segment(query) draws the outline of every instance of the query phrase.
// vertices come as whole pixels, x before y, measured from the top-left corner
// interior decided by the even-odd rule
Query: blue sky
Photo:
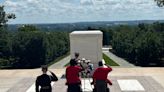
[[[23,23],[60,23],[73,22],[94,21],[110,21],[131,20],[164,20],[164,7],[158,7],[154,1],[155,0],[0,0],[0,3],[6,5],[5,9],[7,12],[11,12],[16,14],[17,18],[15,20],[11,20],[8,22],[14,24]]]

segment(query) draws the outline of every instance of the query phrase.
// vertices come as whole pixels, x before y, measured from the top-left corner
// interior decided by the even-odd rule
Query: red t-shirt
[[[108,73],[113,70],[111,69],[113,68],[108,67],[108,68],[99,67],[101,68],[97,68],[94,73],[93,75],[93,79],[98,80],[107,80]]]
[[[66,79],[68,84],[80,83],[81,82],[79,77],[79,73],[82,69],[78,66],[68,66],[66,69]]]

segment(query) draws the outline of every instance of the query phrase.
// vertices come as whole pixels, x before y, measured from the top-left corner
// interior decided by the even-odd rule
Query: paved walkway
[[[121,66],[118,67],[136,67],[132,64],[131,64],[127,61],[117,56],[110,52],[109,53],[109,49],[113,49],[111,48],[102,48],[104,54],[105,54],[113,60]],[[70,55],[68,56],[54,64],[49,67],[51,69],[60,69],[64,68],[64,67],[68,62],[69,64],[69,60],[71,59]]]
[[[61,60],[57,62],[49,67],[51,69],[57,69],[64,68],[64,66],[68,63],[69,63],[70,58],[71,59],[70,55]]]
[[[132,64],[131,64],[127,61],[115,55],[109,51],[107,50],[103,50],[104,55],[105,54],[118,64],[121,65],[118,67],[137,67],[135,66]]]
[[[118,67],[136,67],[132,64],[131,64],[127,61],[117,56],[110,52],[109,53],[109,49],[113,49],[111,47],[109,48],[102,48],[103,53],[105,54],[113,60],[121,66]],[[69,63],[69,61],[71,58],[70,54],[69,56],[68,56],[61,60],[57,62],[49,67],[51,69],[60,69],[64,68],[65,65]]]
[[[113,83],[113,86],[109,86],[108,84],[109,89],[110,87],[110,92],[135,92],[133,91],[138,92],[163,92],[164,88],[156,81],[150,76],[111,76],[110,78]],[[20,81],[14,86],[8,90],[6,91],[0,91],[3,92],[35,92],[35,86],[34,82],[32,85],[32,81],[34,81],[34,79],[32,78],[27,79],[29,78],[25,78]],[[65,81],[67,80],[63,79],[59,79],[59,81],[58,82],[52,83],[53,89],[53,91],[51,92],[66,92],[67,88],[66,84],[65,86]],[[85,90],[85,92],[92,92],[92,88],[90,84],[91,79],[82,79],[82,86],[83,90]],[[121,84],[121,82],[123,82],[124,81],[128,83]],[[85,86],[84,85],[85,82]],[[85,87],[85,89],[83,88]]]
[[[125,90],[137,90],[135,89],[130,89],[133,88],[135,85],[136,87],[134,88],[140,88],[140,86],[136,86],[137,84],[141,85],[141,89],[143,86],[144,91],[141,91],[144,92],[163,92],[164,88],[164,68],[160,67],[158,68],[154,68],[149,67],[145,68],[113,68],[113,70],[108,77],[112,80],[113,84],[113,86],[110,86],[111,92],[134,92],[134,91],[122,91]],[[34,89],[32,91],[28,91],[32,86],[35,82],[35,78],[42,73],[40,69],[22,69],[20,70],[0,70],[0,92],[35,92]],[[65,73],[65,69],[64,68],[62,69],[49,69],[51,70],[59,77],[59,81],[55,83],[54,82],[53,89],[54,91],[52,92],[66,92],[67,85],[66,87],[65,84],[65,79],[62,79],[61,76]],[[124,85],[120,84],[125,82],[123,81],[127,81],[127,85],[125,85],[126,83]],[[139,91],[135,91],[136,92],[142,92],[138,90]]]
[[[145,67],[147,68],[136,67],[130,64],[125,60],[118,57],[112,53],[105,49],[105,52],[103,49],[103,52],[116,62],[122,66],[120,67],[114,67],[112,72],[109,74],[108,78],[112,79],[113,85],[114,86],[110,86],[110,91],[113,92],[142,92],[163,92],[164,90],[164,67]],[[19,69],[15,70],[0,70],[0,92],[35,92],[35,80],[38,75],[42,74],[41,69]],[[53,92],[66,92],[67,86],[65,86],[65,79],[61,78],[65,72],[65,68],[62,67],[69,62],[70,58],[70,56],[67,56],[67,57],[63,59],[51,66],[49,70],[53,71],[58,77],[59,79],[59,81],[52,84],[53,86]],[[88,84],[86,85],[89,85],[90,80],[86,80]],[[87,91],[90,92],[92,91]]]

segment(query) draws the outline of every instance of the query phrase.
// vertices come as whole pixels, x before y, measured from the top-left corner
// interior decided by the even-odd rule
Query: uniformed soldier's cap
[[[77,52],[73,53],[76,55],[74,56],[79,56],[79,53]]]
[[[48,70],[48,66],[46,65],[42,65],[41,68],[42,66],[42,70]]]

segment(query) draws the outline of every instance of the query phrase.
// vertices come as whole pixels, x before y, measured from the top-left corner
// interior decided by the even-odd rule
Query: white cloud
[[[7,5],[9,7],[17,7],[18,5],[18,3],[7,0],[6,0],[5,5]]]
[[[80,3],[83,5],[92,5],[93,4],[92,0],[80,0]]]
[[[156,6],[156,3],[152,0],[13,0],[7,0],[5,1],[6,9],[8,12],[14,12],[18,18],[13,21],[18,23],[23,21],[24,22],[30,23],[35,22],[67,22],[91,20],[122,20],[149,19],[162,19],[164,14],[164,8],[160,8]]]

